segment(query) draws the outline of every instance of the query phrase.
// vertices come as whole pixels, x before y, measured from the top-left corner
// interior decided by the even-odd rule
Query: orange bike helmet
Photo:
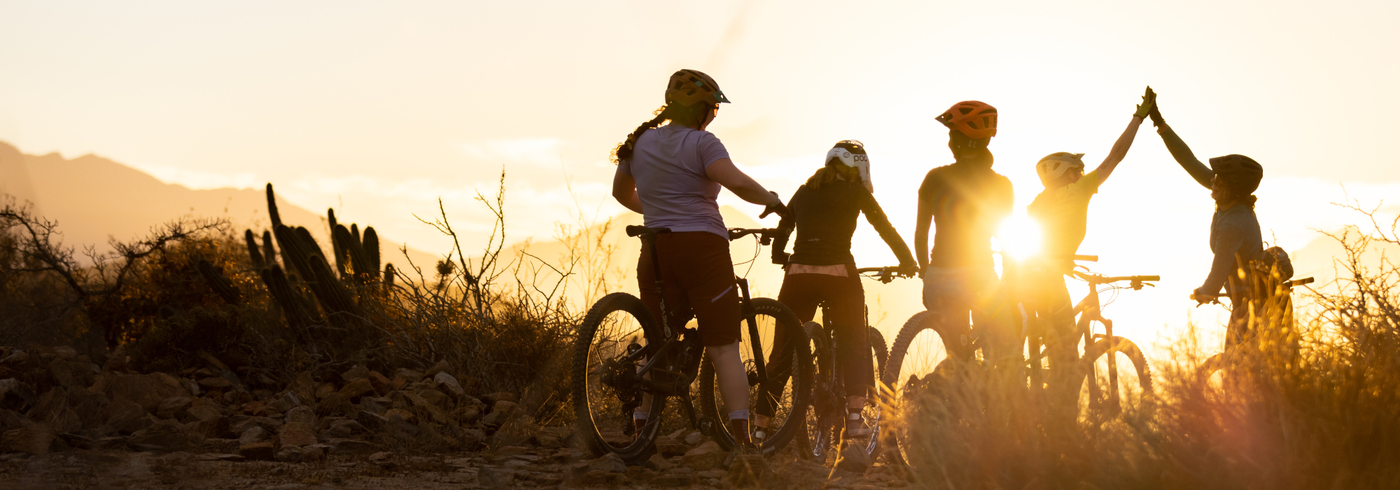
[[[997,110],[990,105],[979,101],[963,101],[955,104],[936,119],[950,129],[959,131],[972,140],[994,137],[997,133]]]
[[[705,102],[711,104],[726,103],[730,102],[722,92],[713,78],[700,71],[688,69],[683,69],[676,72],[670,77],[665,93],[665,101],[668,105],[673,103],[684,106],[689,106],[699,102]]]

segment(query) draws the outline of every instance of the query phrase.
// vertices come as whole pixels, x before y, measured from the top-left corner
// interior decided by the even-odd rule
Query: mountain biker
[[[671,314],[668,325],[684,325],[692,316],[697,319],[701,342],[716,372],[723,402],[729,412],[729,427],[740,447],[750,447],[748,381],[740,355],[740,306],[729,250],[728,235],[715,200],[722,186],[750,203],[762,204],[783,216],[787,212],[777,194],[769,191],[738,169],[717,137],[705,129],[717,115],[719,104],[729,102],[712,77],[696,70],[682,69],[670,76],[665,92],[665,104],[655,117],[639,126],[614,152],[618,165],[613,184],[613,196],[625,207],[644,216],[645,227],[668,228],[672,231],[655,236],[655,251],[644,248],[637,266],[641,298],[656,319],[661,320],[660,304],[663,293]],[[636,411],[633,418],[638,428],[645,426],[649,413]],[[660,271],[653,270],[651,254],[659,252]],[[664,291],[658,292],[654,287],[658,273],[663,280]]]
[[[1084,174],[1083,153],[1056,152],[1042,158],[1036,165],[1036,171],[1045,188],[1027,208],[1027,213],[1041,225],[1043,236],[1041,258],[1031,261],[1023,271],[1027,276],[1026,299],[1032,313],[1048,325],[1046,343],[1052,373],[1066,375],[1077,357],[1074,312],[1074,306],[1062,276],[1072,271],[1075,266],[1071,256],[1077,253],[1087,231],[1087,210],[1090,200],[1126,155],[1134,140],[1139,127],[1154,105],[1155,95],[1149,87],[1127,126],[1101,164],[1093,171]]]
[[[918,266],[904,241],[893,227],[873,195],[869,157],[863,144],[855,140],[842,140],[827,153],[825,163],[793,195],[788,204],[789,215],[781,220],[772,252],[773,263],[784,265],[785,276],[778,300],[794,311],[803,322],[812,321],[818,306],[825,301],[839,351],[834,354],[845,372],[848,389],[846,434],[853,437],[868,436],[871,431],[860,415],[867,403],[867,393],[876,386],[864,315],[864,292],[851,250],[851,239],[856,229],[858,216],[862,213],[900,260],[901,273],[911,277],[918,272]],[[756,432],[765,428],[774,408],[768,400],[778,398],[774,396],[757,402]],[[797,235],[791,256],[784,251],[795,226]],[[777,328],[773,341],[776,347],[786,341],[785,332]],[[778,364],[778,349],[774,349],[772,364]]]
[[[943,313],[943,321],[964,325],[970,310],[974,324],[983,327],[993,350],[1004,349],[1009,356],[1011,339],[1010,323],[998,292],[998,278],[994,270],[989,241],[1000,222],[1010,214],[1015,199],[1009,179],[993,171],[994,156],[987,147],[997,130],[997,110],[981,101],[964,101],[956,104],[935,119],[949,128],[949,147],[955,159],[955,163],[935,168],[928,172],[919,190],[915,247],[924,282],[923,303],[928,310]],[[926,254],[930,221],[936,226],[932,250]]]
[[[1216,204],[1216,210],[1213,216],[1209,243],[1214,257],[1210,271],[1202,286],[1194,290],[1194,297],[1202,304],[1218,298],[1223,286],[1232,303],[1230,325],[1227,329],[1226,344],[1227,350],[1242,341],[1248,330],[1248,292],[1236,271],[1249,271],[1249,262],[1260,258],[1263,253],[1261,229],[1253,208],[1257,199],[1253,194],[1262,180],[1262,166],[1247,156],[1234,154],[1210,158],[1208,167],[1197,159],[1189,148],[1164,120],[1156,104],[1149,114],[1167,148],[1179,165],[1200,184],[1209,189]]]

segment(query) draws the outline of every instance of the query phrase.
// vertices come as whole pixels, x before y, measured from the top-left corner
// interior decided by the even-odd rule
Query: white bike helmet
[[[867,190],[873,193],[873,183],[871,179],[868,155],[865,150],[863,143],[857,140],[844,140],[837,143],[826,155],[826,164],[831,165],[834,159],[846,166],[858,169],[862,183]]]
[[[1081,153],[1058,152],[1046,156],[1039,161],[1036,166],[1036,171],[1043,184],[1047,186],[1052,182],[1071,170],[1076,169],[1081,170],[1086,167],[1081,158],[1085,155]]]

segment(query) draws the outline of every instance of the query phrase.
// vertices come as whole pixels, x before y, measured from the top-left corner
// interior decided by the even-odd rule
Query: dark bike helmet
[[[1222,156],[1209,159],[1212,170],[1225,186],[1234,191],[1246,195],[1252,194],[1259,186],[1263,172],[1260,164],[1248,157],[1236,154]]]

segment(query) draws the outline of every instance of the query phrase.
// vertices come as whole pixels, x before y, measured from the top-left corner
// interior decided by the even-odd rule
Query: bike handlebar
[[[739,228],[732,228],[727,230],[729,240],[732,241],[750,235],[758,235],[760,243],[764,245],[771,245],[773,237],[781,233],[782,230],[770,228],[751,229]]]
[[[876,267],[860,268],[856,269],[856,274],[862,274],[875,273],[872,277],[883,283],[887,284],[891,282],[897,277],[915,277],[912,275],[907,275],[899,273],[900,266],[888,266],[886,267]]]
[[[1191,300],[1200,303],[1212,303],[1219,304],[1219,298],[1222,296],[1199,296],[1194,291],[1187,296]],[[1290,290],[1294,287],[1313,283],[1316,280],[1312,277],[1303,278],[1294,280],[1286,281],[1282,284],[1283,287]]]

